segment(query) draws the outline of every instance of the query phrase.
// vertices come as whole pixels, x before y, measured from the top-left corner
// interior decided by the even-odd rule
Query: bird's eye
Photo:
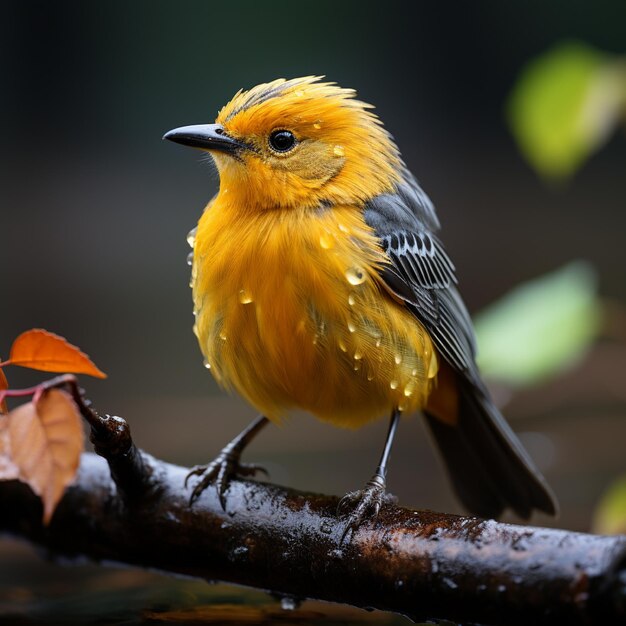
[[[293,148],[296,144],[296,139],[292,132],[285,130],[274,130],[269,137],[269,144],[272,149],[278,152],[287,152]]]

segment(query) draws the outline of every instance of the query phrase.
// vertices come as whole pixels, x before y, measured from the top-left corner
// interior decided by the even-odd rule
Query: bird
[[[369,482],[340,500],[339,513],[346,521],[344,534],[356,531],[367,519],[375,519],[386,498],[386,477],[393,440],[403,415],[421,412],[442,458],[454,491],[468,512],[484,518],[498,518],[507,507],[526,520],[535,509],[554,516],[558,505],[549,486],[494,403],[476,364],[476,342],[471,319],[458,291],[456,270],[439,237],[440,223],[433,204],[403,160],[396,143],[370,105],[358,100],[356,92],[316,76],[274,80],[239,92],[219,111],[215,122],[179,127],[164,134],[165,139],[209,153],[219,174],[219,192],[210,200],[187,240],[193,248],[191,278],[195,319],[194,330],[207,367],[220,386],[238,393],[260,412],[259,416],[221,451],[212,463],[194,467],[186,478],[198,477],[190,499],[192,503],[213,483],[224,510],[230,480],[263,470],[258,465],[241,462],[242,451],[269,422],[278,423],[300,410],[334,426],[354,429],[388,415],[389,426],[379,462]]]

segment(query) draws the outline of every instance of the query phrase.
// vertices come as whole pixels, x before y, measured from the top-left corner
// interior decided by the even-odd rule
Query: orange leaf
[[[62,337],[41,329],[33,329],[23,333],[16,338],[12,346],[8,363],[33,369],[51,372],[85,374],[100,378],[107,378],[105,374],[77,347],[69,343]]]
[[[0,391],[8,389],[8,382],[2,368],[0,368]],[[0,403],[0,414],[4,414],[8,413],[8,408],[5,400],[3,399]]]
[[[52,389],[42,395],[36,405],[32,402],[19,406],[8,414],[11,461],[19,468],[19,479],[29,484],[33,491],[42,498],[44,506],[43,523],[48,523],[68,484],[72,482],[76,474],[83,446],[83,433],[80,414],[76,405],[68,393],[57,389]]]
[[[19,468],[12,462],[8,426],[9,424],[9,418],[5,415],[0,415],[0,480],[8,480],[17,479],[19,475]]]

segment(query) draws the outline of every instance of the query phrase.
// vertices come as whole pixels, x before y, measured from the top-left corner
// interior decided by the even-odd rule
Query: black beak
[[[166,133],[163,138],[183,145],[210,151],[215,150],[235,155],[239,150],[249,147],[243,143],[227,135],[222,126],[218,124],[206,124],[204,125],[195,125],[182,127],[174,129]]]

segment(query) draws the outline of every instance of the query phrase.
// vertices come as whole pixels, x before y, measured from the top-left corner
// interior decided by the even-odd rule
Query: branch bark
[[[70,389],[91,427],[93,444],[104,459],[90,453],[83,456],[77,480],[64,496],[48,528],[41,526],[41,501],[24,485],[15,481],[0,483],[0,531],[18,535],[65,557],[88,557],[97,561],[113,561],[185,575],[252,586],[294,598],[313,598],[398,612],[417,620],[436,618],[484,624],[567,624],[616,623],[626,620],[626,539],[499,523],[490,520],[403,509],[389,504],[383,507],[377,520],[360,528],[348,543],[340,541],[345,526],[336,515],[338,499],[251,481],[233,481],[227,493],[227,509],[223,512],[214,489],[208,489],[192,507],[188,506],[189,492],[183,485],[187,469],[160,461],[135,448],[126,422],[118,417],[100,416],[84,402],[74,380],[65,377],[56,383]]]

